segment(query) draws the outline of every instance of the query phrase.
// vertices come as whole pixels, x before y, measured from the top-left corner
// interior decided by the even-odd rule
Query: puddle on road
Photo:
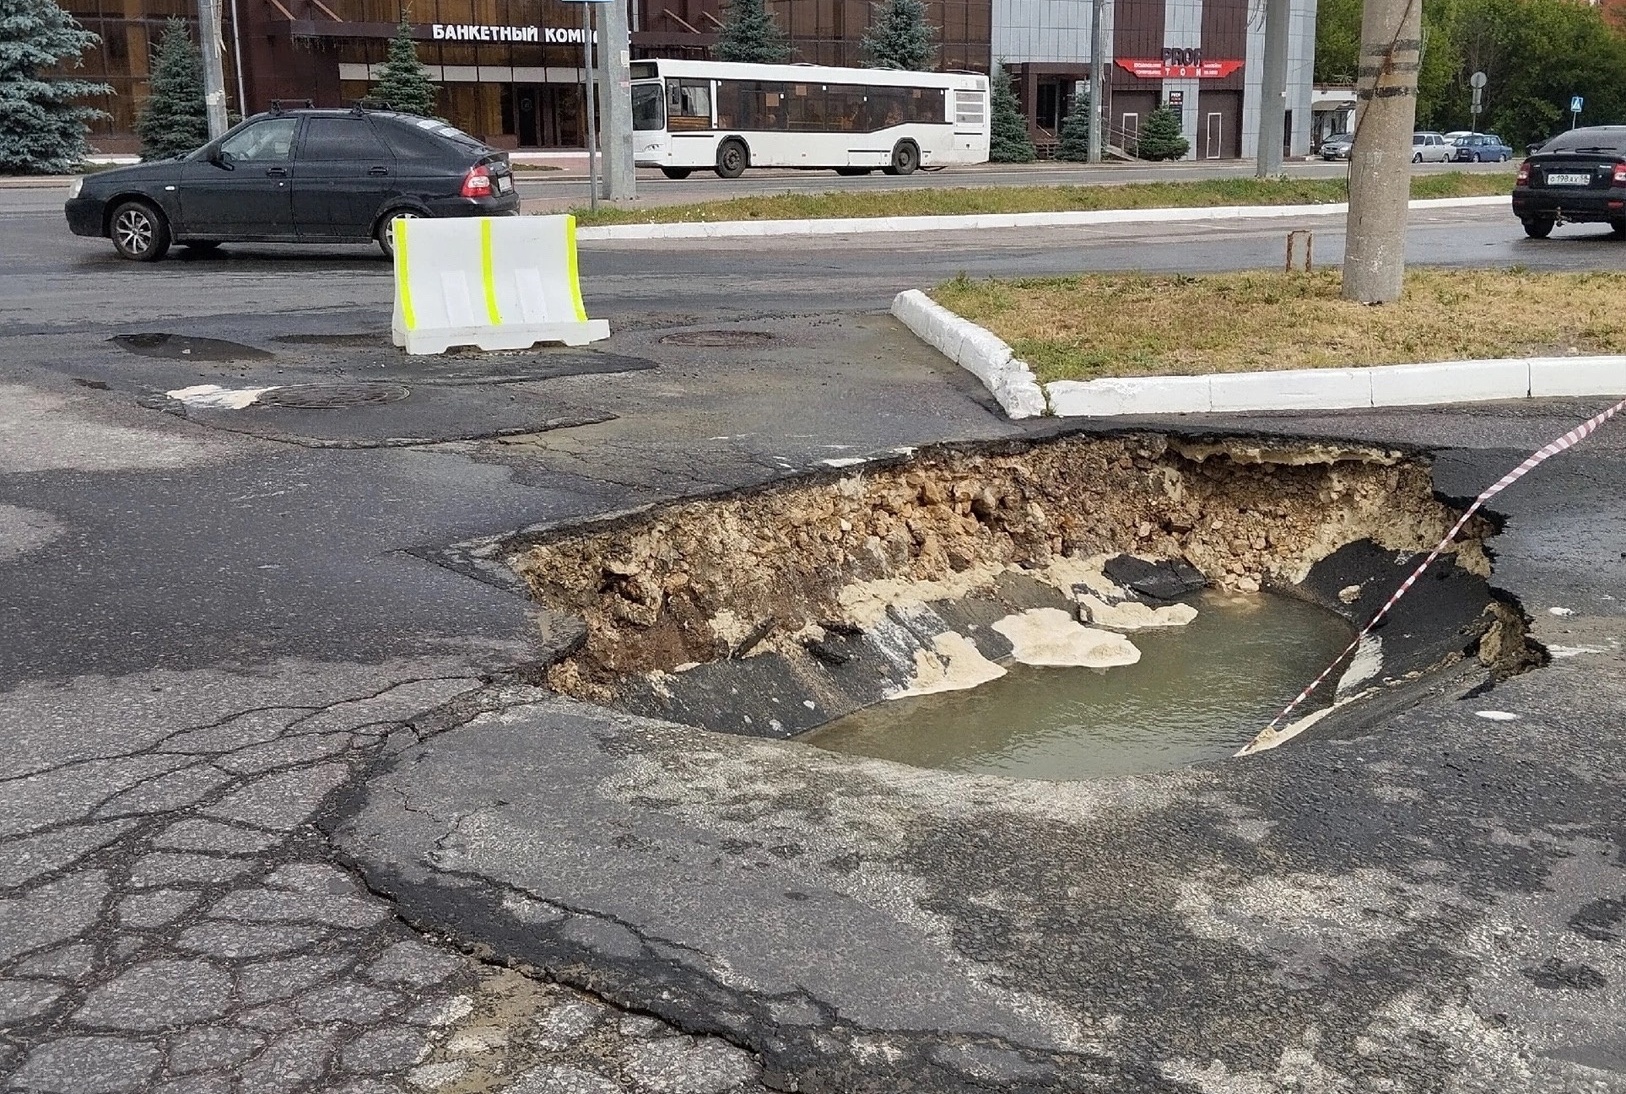
[[[1286,596],[1210,591],[1188,601],[1199,613],[1187,626],[1135,631],[1128,636],[1143,654],[1138,664],[1102,670],[1011,665],[1004,676],[968,691],[947,692],[883,702],[847,716],[798,739],[822,748],[948,771],[1047,780],[1097,778],[1162,770],[1230,757],[1253,737],[1295,694],[1345,648],[1354,632],[1345,621],[1322,609]]]

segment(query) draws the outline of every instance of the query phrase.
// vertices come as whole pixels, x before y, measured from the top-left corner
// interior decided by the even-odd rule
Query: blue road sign
[[[1583,97],[1579,95],[1574,95],[1570,101],[1570,111],[1573,113],[1579,113],[1583,107]]]

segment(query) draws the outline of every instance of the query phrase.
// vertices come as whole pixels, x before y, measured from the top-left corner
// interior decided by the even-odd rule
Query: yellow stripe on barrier
[[[417,325],[412,299],[407,257],[407,233],[406,228],[410,218],[395,218],[391,223],[392,246],[395,268],[396,281],[401,300],[403,319],[406,330],[415,330]]]
[[[566,242],[569,282],[577,321],[586,322],[588,318],[580,290],[578,265],[575,217],[567,215],[565,219]]]
[[[503,322],[497,301],[492,250],[491,218],[481,218],[480,225],[481,233],[481,272],[488,320],[492,326],[500,326]]]

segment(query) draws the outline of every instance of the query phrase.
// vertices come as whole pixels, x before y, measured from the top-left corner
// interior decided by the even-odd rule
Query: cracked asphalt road
[[[364,378],[363,355],[278,337],[370,335],[388,327],[387,267],[363,251],[230,249],[218,260],[133,267],[62,231],[54,204],[0,196],[8,263],[0,279],[0,1074],[8,1091],[517,1091],[523,1094],[721,1094],[768,1089],[1398,1090],[1626,1090],[1619,730],[1626,699],[1621,432],[1607,432],[1507,493],[1496,583],[1523,602],[1544,642],[1581,652],[1468,700],[1472,679],[1439,680],[1412,705],[1248,765],[1091,786],[1009,786],[828,757],[793,743],[742,742],[567,703],[531,687],[533,666],[564,636],[503,585],[435,564],[449,545],[779,478],[829,459],[933,441],[1017,436],[963,377],[874,312],[909,270],[1101,262],[1246,263],[1278,246],[1272,232],[1171,233],[1154,242],[1094,233],[971,245],[914,240],[898,252],[836,240],[778,259],[709,245],[686,257],[641,247],[584,252],[590,307],[618,332],[609,350],[657,366],[486,386],[469,397],[602,415],[596,425],[397,448],[317,450],[138,407],[136,398],[183,380],[228,386]],[[1552,404],[1204,423],[1437,446],[1440,489],[1467,495],[1593,408]],[[153,329],[256,346],[271,358],[183,363],[133,355],[107,339]],[[667,345],[663,333],[743,324],[776,336],[770,350]],[[1422,245],[1460,237],[1461,256],[1518,248],[1472,217],[1421,227]],[[1585,268],[1616,263],[1619,253],[1582,243],[1545,251]],[[1487,705],[1521,714],[1513,723],[1476,718]]]

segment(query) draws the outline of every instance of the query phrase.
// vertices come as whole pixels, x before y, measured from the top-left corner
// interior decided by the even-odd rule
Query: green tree
[[[1088,144],[1090,120],[1090,101],[1088,95],[1080,95],[1075,98],[1071,111],[1065,116],[1059,131],[1059,140],[1056,156],[1061,160],[1083,162],[1088,159]]]
[[[1139,158],[1147,160],[1171,160],[1183,157],[1189,150],[1189,141],[1181,134],[1181,115],[1166,103],[1159,106],[1148,115],[1139,132],[1137,154]]]
[[[745,63],[784,63],[790,61],[792,50],[786,37],[765,7],[764,0],[728,0],[725,9],[725,20],[714,53],[718,60]]]
[[[870,66],[875,68],[923,71],[929,69],[935,49],[936,28],[927,23],[925,3],[921,0],[886,0],[875,8],[871,26],[862,38],[862,50]]]
[[[172,17],[167,22],[158,43],[151,71],[149,95],[142,107],[134,129],[141,142],[140,154],[143,160],[162,159],[191,152],[208,141],[208,126],[203,84],[201,54],[192,41],[188,26],[184,20]]]
[[[997,163],[1028,163],[1036,159],[1036,153],[1009,78],[1002,65],[996,64],[990,77],[991,99],[990,122],[990,161]]]
[[[81,164],[90,151],[86,139],[87,125],[104,113],[74,100],[113,93],[108,86],[75,79],[41,78],[39,72],[60,66],[79,67],[82,53],[100,41],[98,36],[83,29],[55,0],[0,0],[0,173],[64,173]]]
[[[405,113],[429,117],[436,114],[437,87],[429,78],[427,70],[418,59],[410,24],[403,17],[390,44],[386,62],[381,68],[379,79],[370,90],[369,97],[388,104],[392,109]]]
[[[1314,70],[1314,81],[1323,84],[1354,84],[1357,69],[1362,0],[1318,0],[1316,12],[1316,32]]]

